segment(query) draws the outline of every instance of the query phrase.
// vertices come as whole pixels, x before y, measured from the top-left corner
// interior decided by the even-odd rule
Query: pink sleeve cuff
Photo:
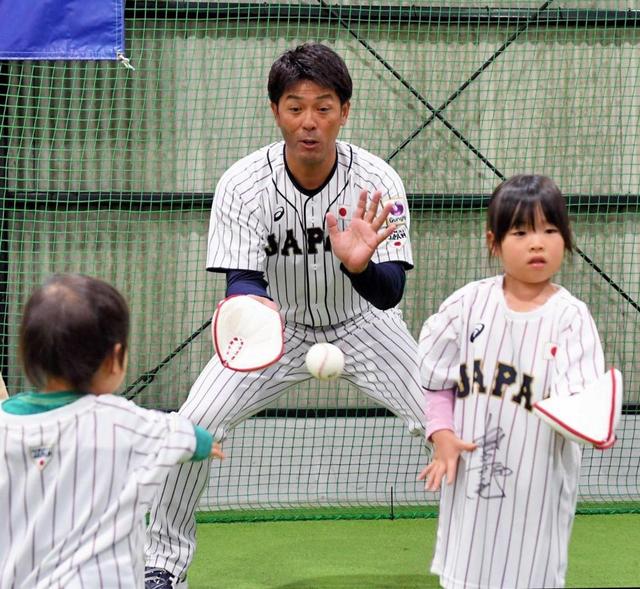
[[[436,391],[431,391],[424,388],[425,402],[426,432],[426,439],[429,440],[432,434],[437,431],[445,429],[454,431],[453,419],[455,396],[453,389],[447,389]]]

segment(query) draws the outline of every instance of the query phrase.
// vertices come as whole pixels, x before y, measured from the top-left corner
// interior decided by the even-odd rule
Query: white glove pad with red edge
[[[616,369],[612,368],[594,382],[586,387],[583,391],[566,396],[552,396],[534,404],[532,412],[566,438],[584,445],[590,444],[601,450],[612,447],[616,441],[615,430],[621,416],[623,387],[622,374]]]
[[[279,360],[284,352],[283,322],[278,312],[248,295],[234,295],[224,299],[218,304],[212,320],[212,331],[214,348],[224,367],[237,371],[251,371],[263,369]]]

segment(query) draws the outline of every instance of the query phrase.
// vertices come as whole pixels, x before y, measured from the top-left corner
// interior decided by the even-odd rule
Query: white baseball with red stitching
[[[322,380],[327,380],[339,377],[344,367],[344,354],[339,348],[332,344],[328,343],[319,343],[312,346],[307,353],[305,360],[308,371],[316,378]]]

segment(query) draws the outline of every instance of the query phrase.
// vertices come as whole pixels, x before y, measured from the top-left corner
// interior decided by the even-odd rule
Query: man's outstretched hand
[[[377,214],[381,196],[381,191],[375,191],[367,208],[368,191],[361,190],[359,197],[358,204],[349,225],[341,232],[338,228],[336,216],[329,212],[326,216],[327,224],[332,251],[350,273],[356,274],[364,271],[379,245],[393,233],[396,228],[393,224],[383,229],[384,224],[393,206],[392,202],[386,203],[381,212]]]

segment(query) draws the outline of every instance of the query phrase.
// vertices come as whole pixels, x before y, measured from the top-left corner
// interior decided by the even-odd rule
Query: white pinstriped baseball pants
[[[193,422],[207,429],[220,441],[233,426],[273,403],[288,388],[311,378],[305,366],[305,356],[310,346],[319,342],[335,343],[345,354],[345,367],[341,377],[403,419],[412,435],[422,435],[424,431],[423,396],[420,385],[416,342],[407,329],[399,310],[382,311],[373,309],[357,318],[335,326],[316,328],[289,324],[285,326],[285,353],[279,362],[259,372],[236,372],[222,367],[216,355],[211,359],[195,382],[186,401],[179,412]],[[172,469],[152,508],[146,544],[146,565],[165,569],[181,578],[192,561],[195,548],[195,522],[194,513],[201,495],[208,482],[210,460],[189,462]]]

